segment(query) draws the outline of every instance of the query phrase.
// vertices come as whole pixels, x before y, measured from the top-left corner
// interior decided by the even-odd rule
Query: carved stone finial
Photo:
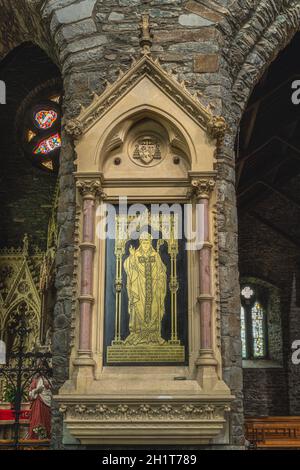
[[[77,181],[76,185],[80,193],[83,197],[84,198],[99,198],[104,199],[106,196],[104,192],[101,184],[100,181],[95,180],[91,179],[92,180],[81,180]]]
[[[26,257],[28,253],[29,244],[29,241],[28,234],[26,233],[23,238],[23,253]]]
[[[149,14],[142,14],[142,17],[140,25],[140,31],[141,29],[140,36],[140,44],[142,51],[143,54],[150,54],[151,50],[152,42],[152,34],[150,30]]]
[[[65,129],[66,133],[70,135],[75,138],[76,138],[80,137],[83,131],[83,126],[81,122],[77,119],[71,119],[67,121],[65,125]]]
[[[215,184],[215,183],[214,179],[210,178],[196,178],[198,179],[193,179],[191,183],[191,188],[188,194],[189,197],[195,196],[199,199],[209,199],[210,195],[214,188]]]

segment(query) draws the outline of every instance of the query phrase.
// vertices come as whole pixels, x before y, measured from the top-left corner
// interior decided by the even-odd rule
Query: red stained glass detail
[[[39,128],[44,130],[47,129],[51,128],[54,123],[57,119],[58,118],[58,114],[53,110],[39,110],[35,115],[35,121],[36,121]]]
[[[57,133],[41,141],[35,149],[33,154],[39,154],[46,155],[52,151],[56,149],[61,147],[61,138],[59,133]]]

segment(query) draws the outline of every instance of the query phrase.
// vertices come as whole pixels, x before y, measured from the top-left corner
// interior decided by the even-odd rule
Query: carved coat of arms
[[[161,154],[159,142],[155,139],[150,137],[146,137],[139,140],[136,145],[134,151],[133,158],[139,160],[146,165],[151,163],[152,161],[157,159],[161,159]]]

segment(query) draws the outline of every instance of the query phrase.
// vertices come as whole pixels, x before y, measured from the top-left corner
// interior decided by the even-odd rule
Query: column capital
[[[193,178],[191,182],[191,187],[189,192],[191,197],[192,196],[196,196],[197,199],[209,199],[212,192],[215,186],[215,180],[212,178]]]
[[[102,185],[100,181],[95,179],[81,179],[77,181],[76,186],[78,189],[80,194],[82,195],[83,199],[97,199],[95,198],[105,199],[106,196],[103,189]]]

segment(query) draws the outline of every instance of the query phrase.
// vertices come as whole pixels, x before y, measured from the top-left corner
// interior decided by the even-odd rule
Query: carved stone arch
[[[237,126],[253,89],[267,68],[283,48],[285,48],[299,29],[300,19],[300,5],[298,1],[287,2],[282,0],[277,2],[271,1],[266,2],[261,0],[243,2],[240,0],[236,0],[220,27],[226,37],[226,45],[223,51],[224,58],[228,64],[233,84],[232,93],[232,98],[234,110],[234,122]]]
[[[33,1],[27,0],[20,0],[17,2],[1,2],[1,12],[2,18],[5,18],[0,28],[0,60],[7,56],[12,50],[24,43],[29,41],[41,48],[58,66],[59,60],[48,27],[48,22],[43,21],[43,16],[46,6],[44,0],[37,0]]]
[[[192,162],[197,160],[197,154],[194,143],[190,137],[188,130],[184,126],[175,116],[171,116],[167,111],[160,108],[148,105],[142,105],[128,110],[112,123],[99,138],[95,153],[95,162],[99,162],[99,171],[103,172],[107,160],[113,152],[118,152],[118,149],[128,154],[128,147],[138,134],[147,133],[147,127],[150,134],[156,134],[160,142],[165,141],[166,150],[169,156],[178,157],[184,160],[187,172],[191,168]]]
[[[26,298],[19,298],[18,300],[11,305],[9,310],[7,312],[4,320],[4,324],[7,324],[14,310],[23,302],[25,302],[32,311],[34,313],[34,317],[39,321],[40,314],[40,310],[36,304],[32,301]]]
[[[25,341],[24,349],[27,351],[31,351],[34,346],[38,343],[39,337],[40,313],[37,305],[31,300],[27,298],[18,298],[10,307],[10,308],[7,312],[6,317],[3,324],[4,326],[4,340],[7,346],[7,352],[9,353],[13,347],[17,340],[17,338],[11,338],[9,331],[9,323],[18,310],[22,303],[26,304],[28,308],[28,317],[26,323],[30,330],[28,335],[26,336]]]
[[[75,119],[71,119],[66,123],[65,130],[77,140],[76,151],[79,156],[84,148],[85,160],[78,158],[77,163],[77,169],[79,173],[99,171],[97,159],[102,142],[108,137],[103,133],[103,129],[108,129],[120,122],[125,118],[140,111],[152,111],[157,115],[164,118],[166,124],[173,121],[174,129],[178,128],[180,133],[184,135],[191,155],[191,171],[202,171],[205,167],[206,158],[210,159],[210,171],[212,171],[216,152],[215,145],[220,146],[226,127],[223,117],[213,115],[211,108],[202,104],[197,95],[192,95],[187,89],[184,83],[179,83],[173,75],[163,69],[158,60],[144,55],[139,59],[134,61],[127,73],[120,72],[120,76],[113,85],[108,84],[106,89],[100,97],[95,94],[93,101],[87,108],[82,107],[80,115]],[[191,141],[201,142],[198,152],[199,158],[195,157]]]

